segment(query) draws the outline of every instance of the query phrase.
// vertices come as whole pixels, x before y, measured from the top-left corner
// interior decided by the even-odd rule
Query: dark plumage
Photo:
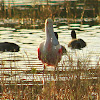
[[[65,47],[61,45],[63,53],[66,53],[67,51]],[[54,32],[55,35],[58,41],[58,36],[57,32]]]
[[[55,35],[58,41],[58,36],[57,32],[54,32]]]
[[[9,52],[7,51],[12,52],[18,52],[20,47],[16,44],[15,43],[5,42],[1,42],[0,45],[0,51],[5,52]]]
[[[86,46],[86,42],[85,41],[81,39],[77,39],[76,37],[76,33],[75,30],[72,30],[71,33],[72,40],[73,41],[69,42],[68,47],[71,47],[73,49],[80,49],[85,47]]]

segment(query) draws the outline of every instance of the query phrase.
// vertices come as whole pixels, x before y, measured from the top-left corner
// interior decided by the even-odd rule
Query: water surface
[[[33,74],[25,74],[29,71],[27,70],[31,71],[32,68],[36,68],[36,70],[43,70],[43,66],[41,62],[41,61],[38,60],[37,55],[37,49],[40,43],[45,40],[45,33],[43,30],[43,29],[16,29],[8,27],[0,27],[0,42],[12,42],[18,44],[20,47],[20,51],[18,52],[13,53],[11,52],[0,52],[0,72],[1,80],[5,75],[5,80],[10,80],[8,81],[19,79],[27,81],[35,79],[38,81],[39,79],[42,80],[42,74],[36,74],[34,77]],[[91,64],[95,66],[96,62],[97,61],[99,60],[100,50],[100,25],[91,26],[91,27],[87,24],[88,25],[74,24],[70,24],[62,26],[64,25],[57,27],[58,26],[54,25],[54,31],[57,32],[58,32],[60,45],[61,44],[64,45],[69,53],[69,54],[75,58],[75,60],[80,59],[84,59],[90,57],[91,59]],[[72,49],[68,48],[68,44],[71,40],[71,30],[74,29],[75,29],[77,34],[77,38],[82,38],[87,44],[87,46],[81,50],[70,50]],[[65,61],[65,59],[67,63],[67,57],[65,54],[62,58],[62,59],[58,66],[61,68],[63,61]],[[49,67],[46,68],[49,70],[53,70],[53,68]],[[64,66],[68,66],[66,62]],[[88,66],[91,67],[93,66]]]

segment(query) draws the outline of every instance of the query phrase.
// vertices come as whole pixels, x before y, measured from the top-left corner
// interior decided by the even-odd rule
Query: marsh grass
[[[78,59],[74,61],[73,57],[70,56],[72,55],[67,54],[67,61],[68,59],[67,65],[63,65],[63,67],[66,66],[64,67],[69,67],[71,68],[64,70],[66,71],[61,72],[59,76],[63,78],[63,80],[56,81],[52,81],[46,84],[46,86],[44,88],[43,95],[42,93],[43,99],[44,100],[99,100],[100,98],[99,89],[100,91],[100,67],[99,63],[100,61],[97,61],[97,65],[96,63],[95,68],[92,68],[93,65],[91,65],[90,64],[91,61],[89,57],[88,57],[84,59],[78,58]],[[89,67],[91,66],[91,68]]]
[[[51,17],[52,19],[59,18],[66,18],[68,24],[73,23],[73,22],[76,23],[87,24],[84,20],[84,18],[95,18],[98,14],[99,16],[99,10],[98,12],[99,7],[98,4],[98,0],[92,0],[91,2],[88,0],[79,0],[74,2],[70,1],[66,1],[66,0],[65,1],[64,3],[59,3],[56,5],[51,5],[50,3],[47,5],[36,5],[35,3],[31,6],[11,6],[9,3],[8,9],[5,5],[5,4],[4,0],[2,0],[0,5],[1,5],[0,14],[0,19],[1,23],[4,22],[0,26],[7,27],[12,27],[17,29],[22,28],[32,29],[35,28],[43,28],[44,26],[44,22],[46,18]],[[88,24],[95,24],[98,22],[95,22],[91,21],[93,22]],[[62,24],[58,22],[57,24]],[[81,22],[78,21],[81,20]],[[88,10],[89,9],[91,10]]]
[[[88,56],[83,59],[82,57],[75,59],[77,58],[73,57],[70,53],[67,53],[65,60],[63,60],[62,64],[58,67],[59,73],[56,70],[55,72],[55,76],[57,76],[56,79],[53,79],[52,71],[50,71],[46,70],[46,74],[45,79],[46,79],[45,84],[43,84],[43,80],[40,79],[40,81],[35,81],[35,75],[38,75],[40,72],[42,75],[42,71],[39,71],[35,68],[32,69],[29,73],[25,73],[25,71],[23,71],[25,77],[29,79],[31,78],[27,75],[31,74],[33,77],[33,79],[31,80],[22,79],[21,77],[21,73],[17,74],[14,74],[12,64],[10,63],[11,68],[10,66],[11,71],[7,75],[3,70],[4,67],[5,69],[5,61],[1,60],[1,64],[2,68],[0,68],[1,77],[0,84],[0,99],[3,100],[43,100],[99,100],[100,98],[100,59],[97,60],[95,65],[93,65],[91,63],[91,58]],[[17,70],[15,70],[15,73],[17,73]],[[15,64],[15,68],[16,66],[18,64]],[[15,61],[14,61],[15,63],[17,62]],[[28,59],[29,61],[29,58]],[[60,75],[57,75],[58,74]],[[58,78],[60,79],[57,79]]]

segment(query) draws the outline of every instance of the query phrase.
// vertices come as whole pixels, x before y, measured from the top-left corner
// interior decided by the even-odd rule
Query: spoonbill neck
[[[59,43],[56,37],[55,36],[53,28],[53,21],[51,19],[47,19],[45,25],[46,38],[46,42],[50,42],[54,44],[54,45],[58,45]]]

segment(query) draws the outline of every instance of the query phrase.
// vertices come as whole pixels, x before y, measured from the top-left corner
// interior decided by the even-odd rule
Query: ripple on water
[[[0,53],[0,69],[2,67],[6,69],[2,69],[3,71],[0,70],[2,72],[6,74],[10,74],[11,76],[11,68],[13,68],[13,75],[17,74],[16,77],[21,76],[21,79],[28,80],[29,76],[31,81],[33,78],[32,74],[27,75],[27,77],[26,79],[25,72],[32,69],[30,68],[37,68],[37,70],[43,70],[43,66],[41,62],[41,61],[38,60],[37,55],[37,49],[40,43],[45,40],[45,32],[42,31],[44,30],[38,29],[19,29],[14,32],[12,31],[16,29],[10,28],[6,28],[0,27],[0,31],[1,41],[12,42],[17,43],[20,47],[20,51],[16,53],[4,52],[6,53]],[[75,61],[76,60],[79,58],[83,59],[89,56],[92,56],[91,59],[92,62],[90,63],[95,64],[96,62],[97,59],[98,61],[100,54],[100,47],[99,45],[100,41],[99,36],[100,38],[99,32],[100,34],[100,26],[95,26],[89,27],[89,25],[71,24],[69,25],[71,26],[65,25],[67,26],[60,26],[58,29],[55,25],[54,31],[58,32],[59,36],[59,40],[61,44],[65,46],[67,50],[70,54],[70,55],[74,57]],[[85,40],[87,44],[87,47],[82,49],[83,50],[72,50],[67,46],[69,42],[70,40],[71,42],[71,37],[70,32],[71,34],[71,29],[80,29],[76,31],[78,39],[79,38],[81,38]],[[68,59],[66,56],[62,59],[65,60],[66,60],[66,66],[68,63]],[[38,74],[35,75],[42,80],[42,74],[38,77]],[[62,60],[60,64],[59,62],[59,66],[61,66],[63,62]],[[9,71],[7,72],[6,70],[8,69]],[[79,31],[82,30],[84,31]],[[72,28],[69,28],[70,27]],[[9,79],[10,81],[10,78]]]

